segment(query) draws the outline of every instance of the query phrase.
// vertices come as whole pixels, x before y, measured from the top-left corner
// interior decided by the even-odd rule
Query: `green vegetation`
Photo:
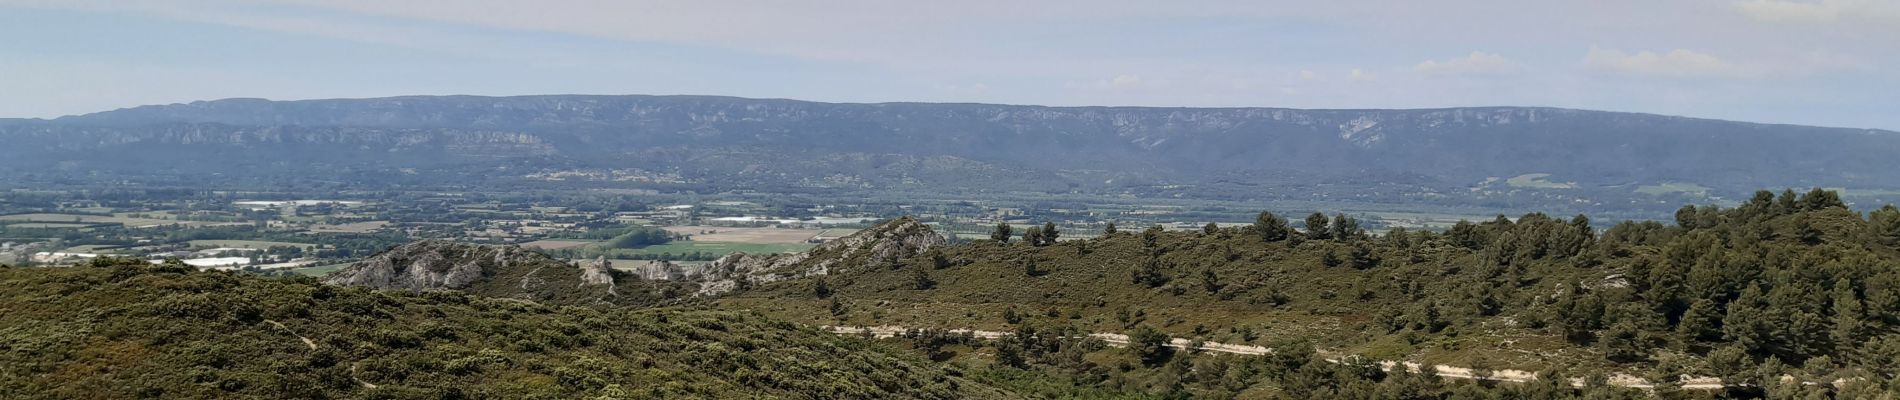
[[[1264,214],[1256,227],[1187,232],[1159,230],[1048,245],[962,245],[933,250],[939,256],[907,258],[888,268],[840,268],[845,274],[828,277],[828,299],[812,299],[798,281],[775,283],[719,302],[812,323],[1008,329],[1024,320],[1090,332],[1129,332],[1148,325],[1179,337],[1234,343],[1266,344],[1266,338],[1306,338],[1330,354],[1366,354],[1431,363],[1560,372],[1572,377],[1621,372],[1667,384],[1683,375],[1718,377],[1741,386],[1733,394],[1863,393],[1896,389],[1900,355],[1900,216],[1900,209],[1882,208],[1864,216],[1847,209],[1835,193],[1817,190],[1804,194],[1763,192],[1736,208],[1684,207],[1675,227],[1653,222],[1625,222],[1599,233],[1584,216],[1562,219],[1537,213],[1479,223],[1462,222],[1443,233],[1396,230],[1376,237],[1354,228],[1351,220],[1317,214],[1307,219],[1308,231],[1271,236],[1276,217]],[[1825,385],[1782,385],[1782,373],[1801,380]],[[926,270],[932,285],[917,285],[914,269]],[[1034,265],[1039,275],[1021,274],[1025,264]]]
[[[1000,396],[943,368],[863,342],[742,313],[699,310],[643,310],[555,306],[447,292],[383,292],[323,286],[308,278],[276,280],[222,272],[197,272],[178,266],[146,266],[144,262],[104,260],[86,268],[50,269],[0,268],[0,343],[0,392],[9,398],[680,398],[951,398]]]
[[[1552,174],[1544,173],[1534,173],[1515,176],[1506,180],[1506,184],[1512,187],[1523,188],[1548,189],[1568,189],[1576,187],[1573,183],[1559,182],[1553,182],[1545,180]]]
[[[296,247],[309,248],[316,247],[316,245],[305,243],[282,242],[274,241],[244,240],[193,240],[187,242],[192,246],[198,247],[221,248],[238,248],[267,249],[273,247]]]
[[[625,229],[623,233],[614,236],[604,244],[609,247],[622,249],[643,247],[666,244],[673,239],[673,234],[657,227],[645,226],[638,226]]]
[[[1678,193],[1697,195],[1702,195],[1707,193],[1711,189],[1701,185],[1690,183],[1671,182],[1653,185],[1644,185],[1637,188],[1635,192],[1650,195],[1662,195]]]

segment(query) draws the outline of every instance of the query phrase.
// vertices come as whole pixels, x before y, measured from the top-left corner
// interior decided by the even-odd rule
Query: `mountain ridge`
[[[1574,111],[1683,119],[1688,120],[1788,127],[1804,127],[1866,131],[1871,133],[1900,134],[1900,131],[1876,128],[1776,122],[1748,121],[1638,111],[1610,110],[1553,106],[1491,105],[1403,108],[1374,107],[1366,108],[1310,108],[1259,106],[1159,106],[1137,105],[1055,105],[1014,103],[895,101],[867,102],[805,100],[795,98],[681,94],[658,95],[654,94],[548,94],[526,95],[480,95],[452,94],[448,95],[411,95],[368,97],[352,97],[276,100],[266,98],[238,97],[175,103],[143,105],[49,118],[0,118],[0,122],[83,120],[101,115],[154,109],[244,103],[300,104],[392,100],[478,99],[495,100],[557,98],[623,99],[628,98],[743,101],[765,101],[833,105],[885,106],[910,106],[914,105],[943,106],[1041,108],[1045,109],[1152,110],[1265,110],[1331,112],[1418,112],[1472,110],[1525,110]]]
[[[1265,108],[1064,107],[926,103],[834,103],[704,96],[542,96],[508,97],[467,96],[287,101],[244,99],[142,107],[53,120],[0,123],[0,138],[16,145],[0,150],[0,170],[21,174],[88,170],[139,177],[155,175],[293,176],[313,168],[363,173],[355,185],[379,187],[412,169],[444,171],[421,181],[442,184],[521,184],[545,182],[536,172],[641,170],[693,191],[820,189],[967,193],[971,190],[1065,192],[1229,200],[1272,198],[1337,201],[1343,199],[1405,203],[1441,198],[1452,204],[1482,204],[1517,191],[1559,194],[1553,203],[1638,205],[1664,199],[1637,192],[1639,186],[1683,183],[1707,187],[1707,198],[1739,198],[1760,187],[1900,188],[1900,162],[1886,154],[1900,146],[1900,134],[1881,130],[1762,124],[1648,114],[1537,107],[1499,107],[1396,110],[1310,110]],[[1538,174],[1559,185],[1505,184],[1507,179]],[[617,186],[612,182],[561,182],[565,185]],[[219,163],[181,162],[215,158]]]

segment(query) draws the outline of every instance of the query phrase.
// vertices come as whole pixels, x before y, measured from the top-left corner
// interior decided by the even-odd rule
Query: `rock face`
[[[429,290],[434,289],[464,289],[492,275],[494,271],[517,265],[550,261],[546,256],[509,246],[483,246],[436,240],[427,240],[401,245],[337,271],[325,277],[323,281],[328,284],[347,286],[364,286],[379,289]]]
[[[563,304],[649,304],[665,300],[678,290],[667,289],[668,282],[643,280],[631,274],[614,270],[611,263],[603,258],[580,263],[570,263],[515,246],[480,245],[438,240],[425,240],[397,246],[331,274],[322,280],[327,284],[393,290],[457,290],[484,296],[515,298]]]
[[[878,263],[890,262],[916,255],[946,243],[946,239],[924,224],[910,217],[900,217],[848,236],[824,244],[802,253],[752,254],[734,253],[709,263],[704,270],[704,280],[699,293],[703,295],[723,293],[735,289],[739,280],[761,283],[808,275],[824,275]]]
[[[600,256],[595,260],[582,265],[581,286],[592,285],[607,285],[609,293],[615,293],[614,272],[611,267],[611,263],[604,256]]]

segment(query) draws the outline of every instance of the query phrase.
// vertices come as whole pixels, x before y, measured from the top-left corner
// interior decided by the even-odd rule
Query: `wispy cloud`
[[[1746,78],[1758,76],[1758,72],[1736,65],[1710,54],[1684,49],[1676,49],[1661,53],[1646,50],[1630,53],[1615,49],[1607,49],[1592,46],[1584,57],[1584,65],[1594,69],[1619,74],[1648,77],[1687,78]]]
[[[1413,69],[1420,73],[1431,76],[1472,75],[1479,76],[1493,76],[1514,74],[1520,71],[1522,65],[1500,55],[1478,51],[1474,51],[1467,56],[1445,60],[1428,60],[1415,65]]]
[[[1830,0],[1808,1],[1774,0],[1748,0],[1734,2],[1735,9],[1745,15],[1758,20],[1773,22],[1806,23],[1830,23],[1850,19],[1863,19],[1891,23],[1900,23],[1900,3],[1889,0]]]

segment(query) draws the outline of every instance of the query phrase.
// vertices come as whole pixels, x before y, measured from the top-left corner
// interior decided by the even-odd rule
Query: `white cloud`
[[[1497,54],[1486,53],[1479,51],[1474,51],[1467,56],[1442,61],[1434,60],[1428,60],[1415,65],[1414,70],[1423,74],[1435,76],[1462,75],[1470,75],[1491,76],[1512,74],[1517,72],[1522,68],[1521,64]]]
[[[1621,50],[1600,48],[1593,45],[1584,58],[1585,65],[1596,70],[1636,76],[1678,78],[1744,78],[1758,76],[1758,72],[1731,63],[1709,54],[1683,49],[1672,50],[1665,53],[1657,53],[1650,51],[1641,51],[1634,53],[1626,53]]]
[[[1734,8],[1742,14],[1754,19],[1771,22],[1808,23],[1830,23],[1848,19],[1863,19],[1896,23],[1900,23],[1900,3],[1889,0],[1831,0],[1809,1],[1774,0],[1747,0],[1734,3]]]
[[[1377,80],[1377,76],[1370,72],[1368,72],[1358,68],[1354,68],[1349,71],[1348,80],[1352,82],[1371,82]]]

